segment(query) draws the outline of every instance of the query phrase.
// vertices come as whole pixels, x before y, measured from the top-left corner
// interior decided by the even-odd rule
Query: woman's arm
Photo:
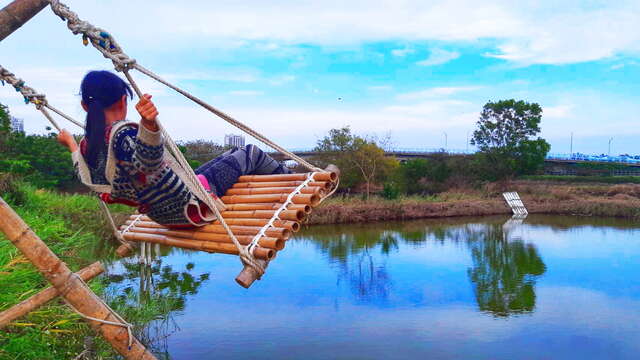
[[[159,169],[162,164],[164,152],[162,133],[156,121],[158,112],[151,100],[151,95],[144,95],[142,99],[137,103],[136,108],[142,117],[141,126],[137,127],[131,126],[125,126],[117,131],[119,132],[113,136],[113,149],[118,160],[130,163],[132,165],[125,167],[131,175],[144,174],[149,174]]]
[[[71,153],[73,153],[77,151],[78,150],[78,146],[73,136],[66,129],[62,129],[58,135],[57,139],[60,144],[68,148]]]

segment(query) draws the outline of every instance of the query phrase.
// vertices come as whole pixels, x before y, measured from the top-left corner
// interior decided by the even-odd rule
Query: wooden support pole
[[[22,26],[34,16],[48,5],[47,0],[15,0],[0,10],[0,41],[4,40],[8,36]]]
[[[13,321],[33,311],[57,297],[60,294],[56,288],[52,287],[49,287],[6,310],[0,313],[0,329],[1,329]],[[77,272],[83,281],[88,281],[105,271],[104,268],[100,262],[96,262]]]
[[[120,322],[104,302],[93,293],[80,278],[75,276],[71,271],[46,245],[11,208],[0,196],[0,229],[5,235],[44,276],[60,293],[68,303],[84,315],[112,322]],[[87,320],[94,330],[98,332],[126,359],[150,360],[156,358],[135,338],[131,339],[132,345],[128,348],[129,336],[125,327],[102,323],[97,321]]]

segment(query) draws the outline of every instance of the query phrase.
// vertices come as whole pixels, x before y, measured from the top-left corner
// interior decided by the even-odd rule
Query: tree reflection
[[[187,296],[197,294],[203,283],[209,279],[209,273],[197,274],[194,263],[187,263],[183,270],[176,270],[170,265],[163,266],[161,259],[149,265],[123,262],[123,272],[116,274],[110,274],[107,278],[107,300],[114,310],[134,325],[134,332],[137,338],[157,355],[168,358],[168,339],[171,334],[179,330],[177,325],[173,318],[174,314],[184,310]]]
[[[466,271],[473,286],[475,297],[480,310],[501,317],[530,312],[535,309],[535,286],[537,278],[546,271],[546,267],[535,245],[524,242],[520,237],[509,240],[506,234],[512,227],[503,228],[503,217],[486,222],[457,222],[446,219],[419,222],[378,224],[374,225],[324,228],[309,232],[307,238],[313,241],[339,268],[338,275],[339,284],[344,280],[348,281],[351,292],[357,300],[369,303],[385,303],[391,294],[393,281],[387,268],[386,258],[402,244],[417,246],[429,241],[443,244],[452,242],[469,249],[473,266]]]
[[[468,270],[468,276],[474,286],[474,293],[480,310],[489,312],[496,316],[502,317],[534,311],[536,298],[535,291],[536,278],[546,272],[546,267],[533,244],[527,244],[520,240],[506,240],[503,236],[502,227],[497,225],[487,227],[486,231],[481,234],[482,241],[475,240],[468,242],[473,263],[473,267]]]

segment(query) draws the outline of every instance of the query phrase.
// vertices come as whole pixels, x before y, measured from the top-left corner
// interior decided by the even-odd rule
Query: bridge
[[[615,164],[636,167],[640,167],[640,156],[622,155],[615,156],[586,154],[578,153],[571,154],[549,153],[545,159],[545,163],[554,164],[569,164],[586,163]],[[429,158],[443,154],[451,156],[466,156],[474,154],[476,151],[470,150],[454,149],[432,148],[396,148],[385,151],[385,155],[394,157],[400,161],[418,158]],[[306,159],[321,155],[312,149],[299,148],[291,150],[294,154]],[[292,160],[281,154],[272,152],[271,155],[279,161]]]

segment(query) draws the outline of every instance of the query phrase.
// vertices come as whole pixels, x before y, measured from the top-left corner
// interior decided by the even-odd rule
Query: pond
[[[165,314],[148,323],[140,335],[159,357],[171,359],[328,359],[395,359],[418,358],[447,359],[637,359],[640,353],[640,226],[630,221],[559,216],[530,216],[521,223],[504,217],[440,219],[407,222],[340,226],[315,226],[301,231],[273,261],[263,279],[247,291],[233,281],[241,267],[237,257],[166,249],[150,269],[131,262],[115,264],[109,274],[111,292],[134,306],[148,307]]]

